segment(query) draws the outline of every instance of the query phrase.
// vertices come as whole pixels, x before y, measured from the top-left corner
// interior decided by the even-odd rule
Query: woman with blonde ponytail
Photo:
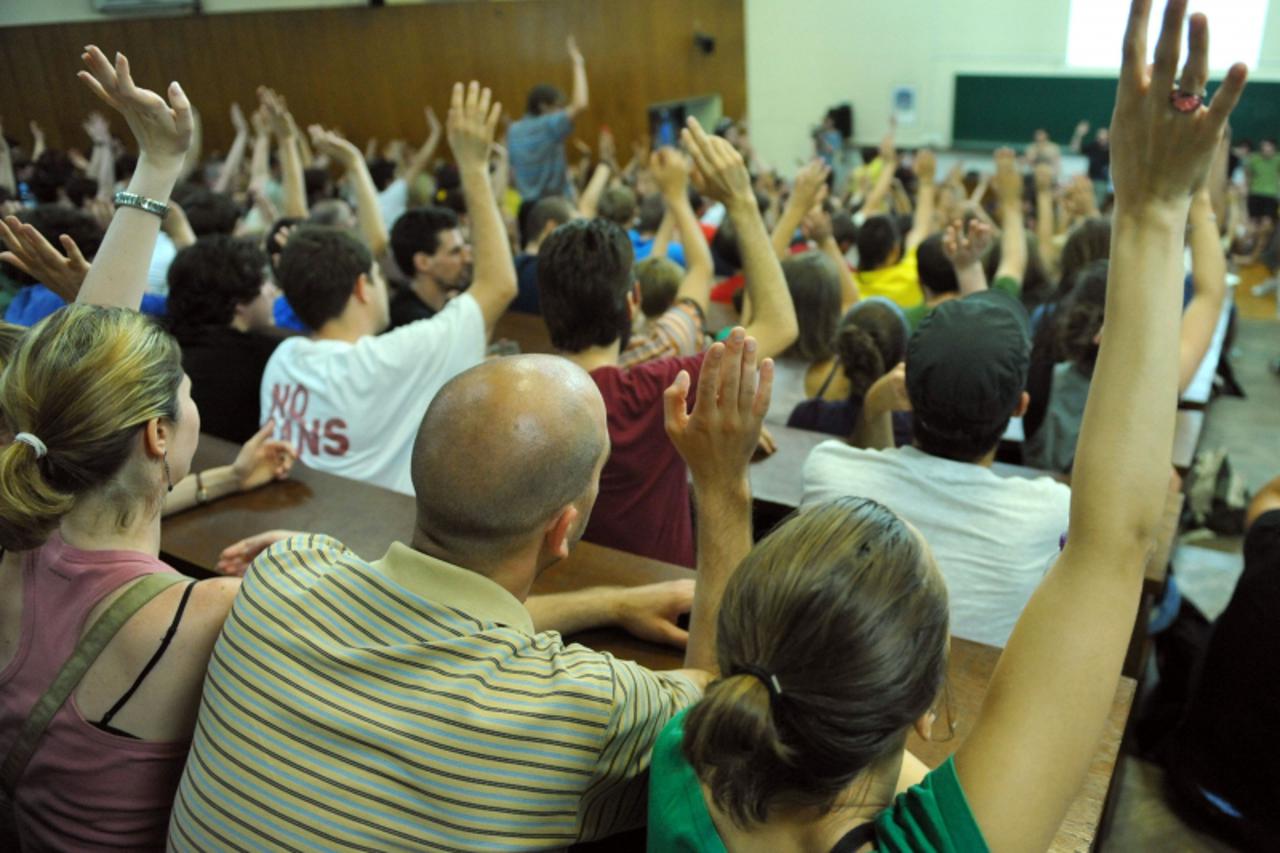
[[[1187,0],[1169,0],[1151,66],[1145,38],[1152,0],[1132,0],[1112,126],[1115,209],[1103,336],[1082,422],[1073,478],[1070,530],[1065,546],[1018,619],[972,729],[953,756],[905,791],[897,791],[909,731],[929,734],[945,675],[948,625],[947,594],[927,543],[892,512],[869,501],[845,499],[806,508],[753,549],[726,583],[716,625],[715,657],[720,676],[700,703],[673,719],[660,736],[652,756],[648,845],[654,851],[917,851],[1048,850],[1091,765],[1114,698],[1140,598],[1145,566],[1166,505],[1179,378],[1183,228],[1195,189],[1203,184],[1248,72],[1233,65],[1207,106],[1208,24],[1204,14],[1190,16],[1188,59],[1178,73]]]
[[[19,335],[0,328],[0,446],[0,784],[0,826],[17,832],[7,843],[30,849],[161,849],[174,793],[186,757],[210,652],[240,584],[234,577],[192,582],[159,560],[161,514],[176,498],[192,503],[235,487],[257,485],[287,473],[292,458],[260,435],[236,462],[180,497],[173,488],[188,475],[201,424],[175,340],[137,311],[160,220],[153,210],[168,200],[191,136],[191,108],[176,82],[169,87],[168,100],[133,85],[127,60],[117,53],[114,65],[95,47],[85,51],[85,83],[126,118],[142,151],[126,197],[121,197],[104,242],[82,285],[78,300]],[[83,658],[87,666],[62,698],[54,682]],[[107,621],[120,625],[96,651],[89,638]],[[56,710],[44,715],[42,700]],[[43,731],[32,726],[46,716]]]

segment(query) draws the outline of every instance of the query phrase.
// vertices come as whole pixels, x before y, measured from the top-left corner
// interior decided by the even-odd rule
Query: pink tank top
[[[95,727],[80,714],[73,695],[54,716],[17,786],[16,811],[24,849],[86,850],[107,847],[134,850],[162,849],[165,842],[169,814],[190,742],[149,742],[112,734]],[[15,657],[0,674],[0,752],[6,754],[28,714],[73,651],[93,608],[108,594],[144,574],[175,571],[157,558],[131,551],[86,551],[67,546],[56,534],[40,549],[23,554],[23,600],[21,636]]]

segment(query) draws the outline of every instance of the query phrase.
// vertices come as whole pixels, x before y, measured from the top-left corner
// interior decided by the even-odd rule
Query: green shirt
[[[930,306],[923,302],[911,308],[903,309],[903,313],[908,323],[910,329],[913,333],[928,314],[932,312],[934,306]],[[1020,299],[1021,284],[1018,280],[1010,276],[999,276],[990,286],[991,290],[1000,291],[1016,299]]]
[[[1280,195],[1280,156],[1274,155],[1268,158],[1258,153],[1253,153],[1246,160],[1249,176],[1249,183],[1248,190],[1249,194],[1266,196],[1274,198]]]
[[[960,786],[952,758],[948,758],[940,767],[929,773],[921,783],[898,795],[893,804],[875,819],[876,850],[881,851],[952,851],[967,853],[989,850]],[[682,750],[684,716],[688,711],[682,711],[663,729],[653,750],[650,781],[648,847],[649,851],[681,851],[711,853],[727,853],[706,807],[698,779]]]

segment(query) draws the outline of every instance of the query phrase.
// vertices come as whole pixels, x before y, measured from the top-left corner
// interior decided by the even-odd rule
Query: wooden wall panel
[[[510,117],[520,117],[529,86],[546,81],[570,89],[571,70],[563,42],[572,31],[586,57],[592,106],[578,121],[576,136],[593,145],[600,125],[612,127],[625,160],[629,142],[647,132],[646,106],[657,101],[719,92],[729,115],[742,115],[746,106],[743,0],[526,0],[522,2],[473,2],[110,21],[0,29],[0,112],[7,134],[27,140],[26,122],[33,118],[45,126],[51,147],[88,147],[80,122],[96,100],[75,78],[82,46],[95,42],[107,52],[125,51],[139,83],[158,90],[177,78],[205,118],[206,152],[226,149],[233,134],[226,113],[234,100],[249,108],[257,85],[265,82],[284,93],[301,125],[315,121],[340,127],[362,147],[366,137],[422,139],[426,133],[422,107],[430,103],[443,118],[452,82],[474,77],[491,86]],[[694,28],[716,36],[716,51],[707,57],[693,47]],[[122,119],[110,114],[114,131],[128,139]]]

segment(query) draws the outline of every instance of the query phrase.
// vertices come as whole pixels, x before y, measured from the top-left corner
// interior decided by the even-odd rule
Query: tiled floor
[[[1200,448],[1226,447],[1233,466],[1243,475],[1253,492],[1280,473],[1280,378],[1270,371],[1269,364],[1280,357],[1280,322],[1276,318],[1275,295],[1254,298],[1249,288],[1265,276],[1260,268],[1244,271],[1236,300],[1241,319],[1231,359],[1238,380],[1248,396],[1244,399],[1219,397],[1210,404]],[[1105,849],[1111,851],[1192,851],[1210,853],[1234,850],[1231,846],[1189,828],[1168,806],[1163,789],[1163,772],[1159,767],[1127,755],[1122,760],[1122,784]],[[1195,542],[1196,546],[1239,552],[1239,537]]]

